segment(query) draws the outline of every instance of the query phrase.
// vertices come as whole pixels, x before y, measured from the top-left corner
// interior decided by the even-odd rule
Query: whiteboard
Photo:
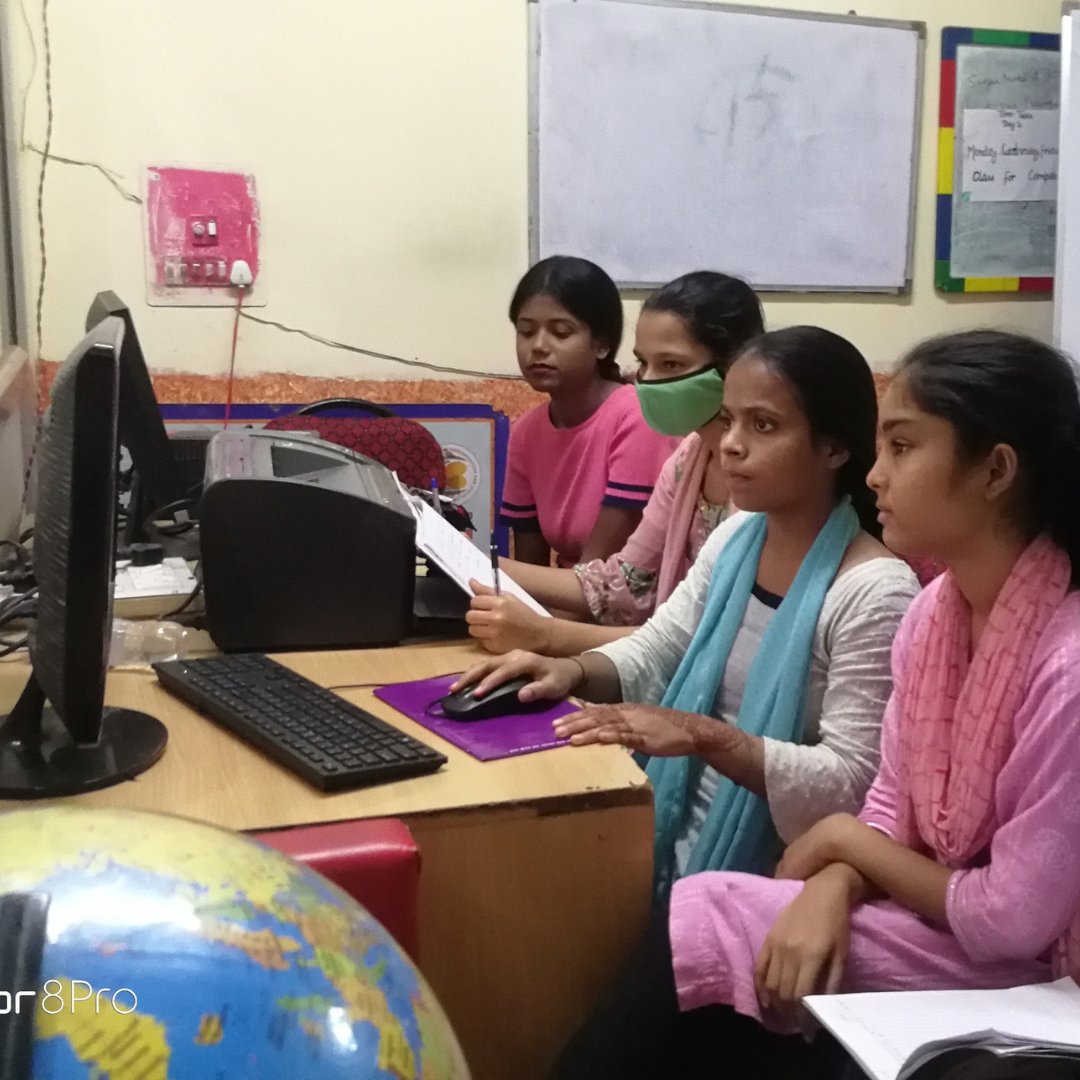
[[[738,274],[761,289],[893,291],[908,286],[924,27],[914,24],[700,4],[625,0],[533,0],[530,251],[535,259],[562,252],[591,258],[625,286],[651,286],[703,267]]]
[[[1080,367],[1080,233],[1080,12],[1071,12],[1062,17],[1061,62],[1062,67],[1056,267],[1054,297],[1054,318],[1055,344],[1070,355],[1075,365]]]

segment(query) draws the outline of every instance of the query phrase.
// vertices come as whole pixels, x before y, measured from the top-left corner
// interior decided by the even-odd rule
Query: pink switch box
[[[250,174],[171,167],[150,166],[148,173],[147,214],[150,291],[168,303],[167,297],[198,290],[207,295],[230,289],[230,269],[236,260],[246,261],[256,282],[259,278],[259,216],[254,177]]]

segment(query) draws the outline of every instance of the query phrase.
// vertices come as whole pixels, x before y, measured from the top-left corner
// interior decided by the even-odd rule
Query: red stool
[[[252,834],[255,838],[301,862],[324,876],[359,902],[380,922],[415,962],[418,958],[418,891],[420,868],[420,852],[407,826],[397,819],[370,819],[282,829]]]

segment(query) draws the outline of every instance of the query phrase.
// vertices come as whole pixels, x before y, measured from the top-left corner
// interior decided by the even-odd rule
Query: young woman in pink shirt
[[[683,439],[664,464],[637,528],[617,553],[577,563],[572,569],[502,559],[502,569],[546,606],[581,618],[543,618],[512,596],[495,597],[492,589],[477,581],[469,618],[470,633],[489,651],[501,654],[517,647],[553,656],[572,655],[623,637],[645,621],[681,581],[713,530],[728,515],[728,490],[717,449],[724,430],[718,418],[723,398],[723,375],[746,343],[764,330],[760,303],[754,291],[742,280],[714,271],[695,271],[666,284],[645,301],[636,328],[635,355],[638,365],[636,389],[644,418],[657,433]]]
[[[623,317],[618,288],[601,268],[585,259],[555,255],[536,264],[521,279],[508,310],[516,331],[517,358],[523,375],[533,389],[546,393],[550,400],[518,419],[511,433],[500,520],[513,528],[516,559],[547,566],[554,550],[560,567],[607,556],[620,549],[638,524],[663,463],[675,447],[675,441],[650,429],[642,416],[633,387],[624,385],[615,358],[621,340]]]
[[[902,363],[880,409],[878,459],[869,476],[888,545],[906,554],[939,556],[948,569],[914,601],[897,634],[893,651],[894,689],[883,722],[881,767],[860,814],[827,816],[789,845],[774,879],[724,871],[683,877],[641,948],[556,1067],[557,1080],[816,1076],[821,1064],[797,1037],[775,1034],[798,1026],[800,1000],[810,993],[913,989],[991,988],[1080,975],[1080,552],[1080,401],[1073,371],[1063,356],[1031,338],[980,330],[938,338],[917,347]]]

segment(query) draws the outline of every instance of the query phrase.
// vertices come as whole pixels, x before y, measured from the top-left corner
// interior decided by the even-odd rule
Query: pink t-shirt
[[[516,421],[511,431],[500,521],[516,529],[539,528],[547,544],[557,553],[559,565],[569,567],[578,562],[585,543],[591,533],[602,505],[644,510],[665,460],[676,448],[680,440],[654,432],[644,421],[633,386],[620,386],[587,421],[573,428],[556,428],[551,422],[548,404],[540,405]]]

